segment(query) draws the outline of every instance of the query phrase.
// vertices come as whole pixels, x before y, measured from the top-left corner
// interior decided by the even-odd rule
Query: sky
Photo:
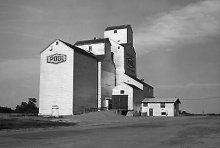
[[[143,78],[145,82],[154,87],[154,96],[168,98],[179,97],[181,102],[180,109],[193,113],[220,113],[220,25],[220,0],[114,0],[10,0],[1,0],[0,7],[0,106],[4,106],[14,108],[23,101],[28,101],[28,98],[33,97],[38,99],[39,95],[40,59],[40,52],[56,39],[60,39],[69,43],[74,44],[76,41],[104,37],[104,28],[111,26],[129,24],[131,25],[134,33],[134,45],[137,55],[137,70],[138,78]]]

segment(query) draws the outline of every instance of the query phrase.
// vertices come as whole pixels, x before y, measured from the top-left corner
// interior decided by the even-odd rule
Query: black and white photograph
[[[154,148],[220,148],[220,0],[0,0],[0,148],[7,148]]]

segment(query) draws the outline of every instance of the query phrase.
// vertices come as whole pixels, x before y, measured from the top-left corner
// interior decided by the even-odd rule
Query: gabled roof
[[[119,29],[130,28],[132,31],[131,25],[121,25],[119,26],[115,26],[107,27],[105,30],[105,31]]]
[[[179,99],[180,98],[146,98],[141,102],[154,103],[173,103],[178,102],[176,103],[181,103]]]
[[[109,42],[110,44],[111,46],[111,44],[108,38],[101,38],[99,39],[86,40],[78,41],[74,44],[75,46],[89,44],[104,43]]]
[[[125,74],[135,80],[144,85],[148,87],[153,88],[153,87],[141,80],[136,77],[130,75],[125,73]]]

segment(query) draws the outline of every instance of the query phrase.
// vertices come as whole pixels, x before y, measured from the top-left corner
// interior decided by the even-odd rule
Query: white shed
[[[142,102],[142,111],[141,109],[142,114],[144,114],[148,116],[172,116],[172,117],[180,115],[179,114],[179,104],[181,103],[179,99],[177,98],[145,98]]]

